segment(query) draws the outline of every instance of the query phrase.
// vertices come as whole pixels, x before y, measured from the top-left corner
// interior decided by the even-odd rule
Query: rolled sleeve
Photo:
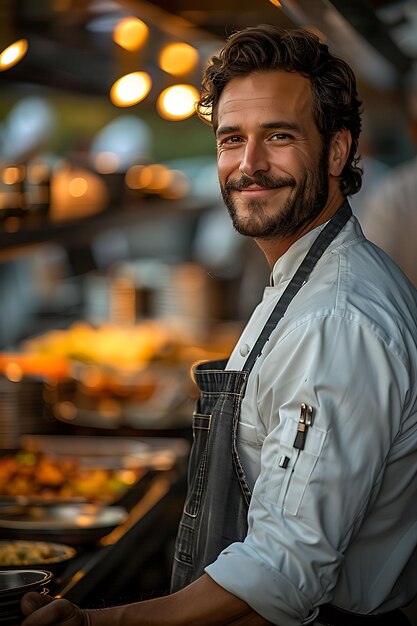
[[[215,562],[207,567],[205,571],[217,584],[244,601],[257,613],[274,624],[281,626],[299,626],[306,617],[306,606],[311,608],[307,613],[311,615],[315,610],[308,598],[282,573],[270,567],[246,544],[236,543],[223,551]],[[281,589],[281,593],[276,592]]]

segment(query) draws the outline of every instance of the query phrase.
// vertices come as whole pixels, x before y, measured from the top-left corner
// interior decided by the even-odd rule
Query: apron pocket
[[[191,565],[193,564],[193,557],[192,553],[194,538],[194,528],[191,527],[181,522],[178,531],[176,551],[175,557],[179,562]]]
[[[200,508],[203,492],[207,465],[207,456],[208,438],[210,429],[211,415],[205,415],[194,412],[193,419],[193,433],[194,439],[190,455],[188,476],[189,482],[188,489],[188,493],[184,508],[184,512],[188,515],[193,518],[197,516]]]

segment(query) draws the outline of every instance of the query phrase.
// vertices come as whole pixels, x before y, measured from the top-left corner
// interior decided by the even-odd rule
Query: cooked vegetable
[[[15,497],[39,498],[49,501],[73,499],[80,498],[95,502],[112,503],[125,492],[133,484],[138,480],[145,470],[138,468],[132,469],[110,469],[98,467],[86,467],[76,460],[70,459],[58,459],[45,454],[20,451],[16,454],[0,457],[0,496]]]
[[[0,542],[0,567],[24,566],[33,565],[52,564],[71,557],[75,555],[76,551],[72,548],[68,546],[57,544],[50,544],[43,542],[21,541]]]

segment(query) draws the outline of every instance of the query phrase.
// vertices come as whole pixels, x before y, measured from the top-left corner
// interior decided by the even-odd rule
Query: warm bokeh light
[[[88,528],[91,526],[95,523],[95,519],[92,517],[88,515],[82,514],[78,514],[74,519],[74,523],[79,527],[84,528]]]
[[[24,168],[20,166],[13,166],[7,167],[3,170],[2,176],[3,182],[7,185],[13,185],[17,183],[22,181],[24,177]]]
[[[153,165],[146,166],[142,172],[142,181],[145,181],[145,186],[146,190],[157,193],[162,191],[168,187],[171,181],[172,177],[172,172],[166,167],[160,164],[151,164]]]
[[[111,398],[101,398],[98,403],[98,410],[101,416],[105,418],[112,419],[120,417],[121,411],[121,405],[118,401]]]
[[[128,188],[136,190],[139,189],[143,189],[143,185],[141,180],[141,176],[144,166],[142,165],[133,165],[127,170],[125,177],[125,182]]]
[[[125,107],[134,105],[141,101],[149,94],[152,84],[151,78],[147,72],[134,72],[121,77],[115,82],[111,88],[110,93],[111,100],[116,106]]]
[[[1,52],[0,57],[0,71],[6,70],[15,65],[21,60],[26,53],[28,49],[28,41],[25,39],[20,39],[9,46]]]
[[[146,42],[149,32],[148,26],[141,20],[137,18],[130,17],[121,20],[116,26],[114,30],[113,37],[114,42],[121,46],[123,48],[129,51],[138,50]]]
[[[87,192],[88,184],[85,178],[81,177],[75,177],[69,182],[68,189],[70,195],[77,198],[83,196]]]
[[[123,469],[125,470],[120,470],[117,474],[117,476],[120,480],[129,485],[133,485],[136,483],[137,479],[137,475],[133,470],[127,469]]]
[[[163,197],[170,200],[174,200],[182,198],[186,196],[190,190],[190,183],[188,178],[185,173],[178,170],[171,170],[172,178],[170,183],[167,189],[163,193]]]
[[[75,168],[70,165],[64,164],[55,169],[51,181],[51,191],[50,218],[54,222],[71,219],[77,219],[86,217],[102,211],[108,204],[109,196],[106,184],[98,175],[84,168]]]
[[[160,164],[150,164],[152,165],[142,166],[138,165],[130,167],[126,174],[125,179],[126,184],[130,189],[143,190],[149,193],[161,193],[168,189],[172,183],[173,177],[172,171],[165,166]]]
[[[103,374],[100,368],[96,366],[86,366],[83,371],[81,379],[84,386],[90,388],[98,388],[102,386],[103,382]]]
[[[190,188],[190,184],[187,176],[182,172],[178,170],[172,170],[158,163],[154,163],[150,165],[134,165],[127,170],[125,178],[126,185],[131,189],[138,189],[148,193],[159,194],[168,199],[173,200],[184,197],[188,192]]]
[[[58,417],[66,421],[70,421],[74,420],[77,414],[77,410],[74,404],[70,401],[62,401],[56,405],[54,410],[57,416]]]
[[[134,165],[126,172],[125,179],[126,184],[130,189],[141,190],[147,193],[158,194],[167,199],[178,199],[186,196],[190,189],[190,183],[188,177],[182,171],[170,169],[161,164],[153,164],[149,165]]]
[[[120,160],[119,156],[115,153],[110,151],[105,151],[97,154],[94,159],[94,164],[97,171],[103,174],[109,174],[117,172],[120,165]]]
[[[271,3],[275,6],[279,8],[283,5],[282,4],[279,0],[270,0]]]
[[[4,371],[5,375],[10,381],[15,382],[19,382],[21,381],[23,377],[23,373],[22,369],[19,364],[11,362],[5,366]]]
[[[195,106],[199,96],[197,89],[191,85],[180,84],[178,85],[174,85],[164,90],[159,96],[157,102],[157,110],[162,117],[169,120],[180,120],[188,118],[195,113]]]
[[[159,64],[162,70],[173,75],[179,75],[187,73],[194,69],[198,61],[198,52],[194,47],[186,43],[177,43],[169,44],[162,49],[159,58]]]

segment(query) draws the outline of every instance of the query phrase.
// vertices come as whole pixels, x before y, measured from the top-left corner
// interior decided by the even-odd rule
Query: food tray
[[[20,440],[22,449],[43,453],[61,458],[75,458],[84,464],[88,465],[120,469],[124,468],[143,467],[154,469],[169,469],[175,462],[186,458],[189,451],[189,444],[185,439],[164,437],[146,437],[136,438],[128,437],[53,435],[24,435]]]

